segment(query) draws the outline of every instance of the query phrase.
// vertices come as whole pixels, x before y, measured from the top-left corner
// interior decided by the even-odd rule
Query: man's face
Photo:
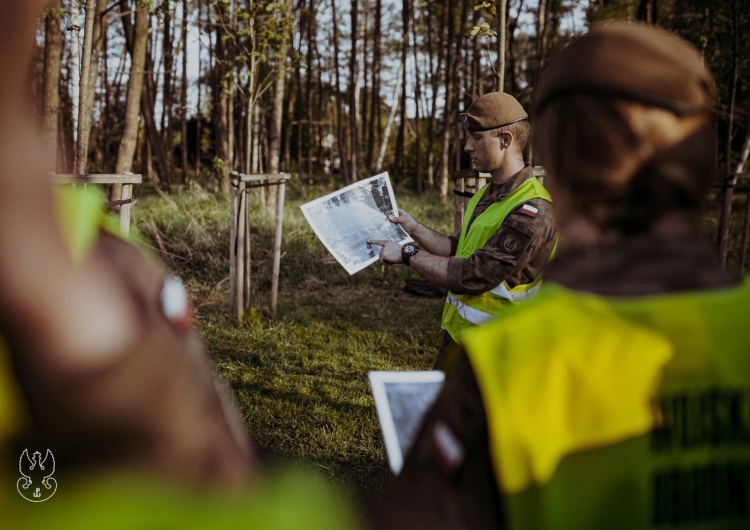
[[[502,134],[499,134],[497,130],[488,130],[490,131],[470,132],[464,150],[470,154],[473,168],[479,172],[490,173],[500,168],[502,164],[506,150],[502,147],[505,140]]]

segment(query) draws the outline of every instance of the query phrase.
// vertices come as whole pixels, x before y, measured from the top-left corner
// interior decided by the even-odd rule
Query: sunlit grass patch
[[[229,199],[221,194],[182,192],[167,197],[143,196],[134,209],[134,222],[142,237],[186,283],[196,310],[197,324],[218,374],[229,382],[235,392],[237,404],[259,452],[268,459],[279,458],[309,462],[330,477],[344,481],[352,490],[377,495],[390,474],[367,376],[368,371],[431,369],[439,341],[439,324],[443,300],[415,297],[402,291],[405,280],[419,276],[407,267],[383,267],[376,264],[350,277],[329,254],[306,223],[298,206],[329,191],[297,184],[291,187],[285,207],[279,298],[276,318],[268,313],[274,222],[263,214],[257,197],[251,200],[252,268],[251,309],[240,326],[229,313]],[[406,193],[398,194],[399,206],[434,228],[447,232],[452,225],[452,206]]]

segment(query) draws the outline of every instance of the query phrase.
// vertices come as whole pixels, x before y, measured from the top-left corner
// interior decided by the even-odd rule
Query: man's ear
[[[498,138],[500,141],[502,148],[509,148],[513,140],[513,134],[508,131],[504,131],[498,134]]]

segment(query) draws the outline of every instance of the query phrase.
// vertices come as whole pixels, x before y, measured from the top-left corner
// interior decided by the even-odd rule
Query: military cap
[[[492,92],[483,95],[476,99],[467,110],[459,115],[463,125],[472,132],[479,132],[499,128],[528,119],[528,115],[521,104],[512,96],[506,93],[498,92]]]
[[[550,102],[570,94],[585,94],[617,97],[667,109],[681,116],[710,111],[713,105],[714,91],[713,77],[705,66],[699,53],[692,45],[671,33],[647,24],[632,22],[618,21],[606,24],[575,40],[560,52],[540,80],[532,107],[532,114],[536,115]]]

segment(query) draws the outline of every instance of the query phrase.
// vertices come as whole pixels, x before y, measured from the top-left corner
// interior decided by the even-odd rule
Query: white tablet
[[[436,399],[444,381],[443,371],[433,371],[370,371],[369,376],[378,417],[380,422],[391,470],[397,475],[401,470],[405,456],[409,451],[425,415]]]

